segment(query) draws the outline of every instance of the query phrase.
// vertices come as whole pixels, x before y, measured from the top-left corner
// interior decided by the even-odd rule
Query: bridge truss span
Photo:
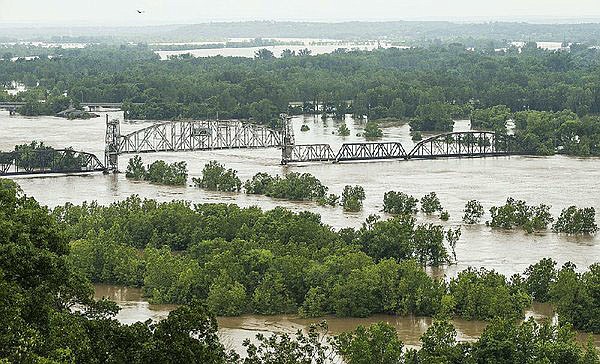
[[[481,157],[511,155],[512,149],[512,138],[506,135],[488,131],[467,131],[465,132],[455,132],[436,135],[423,140],[416,144],[408,155],[408,159],[428,159],[458,157]]]
[[[8,152],[0,152],[0,175],[20,175],[37,174],[60,173],[71,173],[94,172],[104,171],[107,169],[94,154],[68,149],[55,149],[49,148],[38,150],[19,150]]]
[[[400,142],[372,142],[366,143],[344,143],[336,155],[336,161],[369,160],[398,159],[406,159],[407,155],[405,150]]]
[[[282,164],[297,162],[309,162],[332,161],[336,161],[336,155],[329,144],[308,144],[306,145],[291,145],[283,147],[283,153]]]
[[[282,133],[264,126],[244,123],[237,121],[172,121],[153,125],[121,137],[119,143],[118,154],[169,151],[189,151],[219,149],[248,148],[273,148],[282,146]]]

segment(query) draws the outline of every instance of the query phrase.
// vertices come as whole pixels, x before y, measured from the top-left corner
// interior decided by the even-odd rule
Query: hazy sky
[[[473,20],[483,21],[490,20],[506,20],[511,19],[540,21],[549,19],[577,21],[600,19],[600,0],[169,0],[0,0],[0,24],[21,23],[115,25],[165,24],[236,20],[304,20],[325,21],[362,20],[420,20],[424,19]],[[146,12],[138,15],[137,8]]]

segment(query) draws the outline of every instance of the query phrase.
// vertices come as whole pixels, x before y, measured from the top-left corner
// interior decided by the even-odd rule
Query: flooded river
[[[367,326],[381,321],[389,323],[395,327],[403,343],[408,347],[420,347],[419,339],[432,323],[432,319],[428,317],[377,315],[366,318],[340,318],[333,316],[311,319],[304,319],[294,315],[276,315],[272,316],[245,315],[237,317],[218,317],[219,337],[225,346],[243,355],[245,349],[242,344],[247,339],[254,341],[256,334],[260,333],[267,334],[274,332],[279,333],[295,334],[299,330],[306,330],[308,326],[327,320],[329,336],[356,329],[360,325]],[[96,287],[96,298],[107,297],[117,302],[122,309],[116,317],[119,321],[128,324],[149,319],[158,320],[165,318],[175,305],[152,305],[144,300],[141,289],[99,284]],[[487,324],[482,321],[471,321],[456,319],[453,323],[457,331],[457,339],[461,341],[474,341],[480,336]],[[556,320],[551,305],[535,303],[530,310],[526,312],[526,316],[541,320],[546,319]],[[582,344],[587,341],[587,334],[579,333],[578,339]],[[600,347],[600,335],[594,335],[596,346]]]
[[[77,204],[92,199],[104,204],[123,199],[132,194],[164,201],[183,199],[197,203],[224,202],[247,206],[257,205],[266,210],[280,205],[296,211],[309,210],[320,214],[324,222],[336,228],[351,226],[358,227],[369,214],[382,214],[384,192],[391,190],[401,191],[420,197],[435,190],[451,218],[443,225],[460,226],[464,204],[471,199],[479,199],[486,209],[501,204],[510,196],[533,204],[546,203],[552,205],[552,214],[557,217],[562,209],[571,205],[600,207],[600,158],[584,159],[559,156],[549,157],[503,157],[499,158],[369,162],[332,164],[322,163],[280,166],[280,151],[275,149],[260,150],[232,150],[145,154],[141,156],[146,163],[159,158],[168,161],[187,160],[190,178],[200,176],[204,164],[214,159],[237,171],[243,182],[258,172],[280,174],[292,171],[312,173],[330,188],[330,192],[340,195],[345,185],[363,185],[367,197],[361,213],[344,213],[341,208],[322,207],[310,202],[301,203],[271,199],[265,196],[212,192],[191,187],[171,187],[128,181],[123,174],[108,175],[14,177],[25,192],[50,207],[70,202]],[[452,276],[469,266],[484,267],[506,274],[521,273],[531,264],[550,256],[561,264],[569,260],[582,269],[600,260],[600,234],[593,237],[572,237],[551,233],[528,234],[518,231],[497,231],[481,225],[462,227],[462,236],[456,247],[458,264],[436,270],[435,274]],[[51,117],[35,117],[9,116],[7,112],[0,111],[0,150],[12,150],[14,145],[39,140],[57,148],[71,146],[75,149],[94,153],[103,160],[105,121],[103,117],[90,120],[69,120]],[[340,122],[331,120],[324,122],[317,116],[300,116],[292,119],[297,143],[331,143],[335,149],[344,142],[364,140],[355,135],[362,131],[362,124],[347,117],[345,121],[352,133],[345,139],[334,134]],[[278,327],[294,330],[308,323],[291,316],[260,317],[247,316],[239,318],[220,320],[222,334],[230,333],[237,338]],[[166,309],[150,306],[139,297],[132,300],[126,296],[118,300],[126,305],[119,318],[127,322],[166,314]],[[406,343],[415,343],[428,324],[428,319],[385,317],[399,328]],[[408,125],[401,124],[384,128],[384,140],[400,141],[408,151],[412,146]],[[330,329],[341,331],[379,318],[372,318],[366,321],[354,319],[330,319]],[[456,323],[462,338],[473,338],[481,331],[482,323]],[[122,122],[122,134],[150,125],[150,122]],[[456,130],[469,130],[469,121],[457,121]],[[438,219],[418,215],[419,220],[441,223]],[[124,171],[129,156],[121,156],[120,169]],[[303,123],[311,128],[306,132],[299,131]]]
[[[163,60],[167,60],[170,57],[186,54],[190,54],[194,57],[212,57],[216,56],[253,58],[258,50],[267,49],[272,52],[275,57],[280,57],[283,51],[288,49],[298,54],[302,50],[307,49],[314,55],[326,54],[331,53],[338,49],[370,51],[379,48],[388,48],[392,46],[390,42],[380,41],[349,42],[337,40],[323,40],[294,38],[274,38],[273,40],[286,42],[286,40],[295,43],[284,45],[274,45],[250,47],[238,47],[206,48],[179,50],[162,50],[154,52]],[[406,46],[399,46],[399,48],[410,48]],[[238,41],[244,40],[248,41],[249,39],[239,39]]]
[[[278,149],[256,149],[142,154],[144,161],[163,159],[169,162],[187,160],[191,178],[200,176],[204,164],[214,159],[237,171],[243,182],[258,172],[280,174],[292,171],[312,173],[329,187],[329,191],[340,195],[345,185],[362,185],[367,193],[364,208],[360,213],[344,213],[341,208],[321,207],[314,203],[277,200],[262,196],[207,191],[192,187],[158,186],[143,182],[128,181],[123,174],[105,176],[99,173],[80,176],[57,176],[15,177],[24,191],[44,204],[55,206],[69,202],[78,203],[94,199],[104,204],[123,199],[133,194],[165,201],[184,199],[197,203],[226,202],[246,206],[257,205],[267,210],[279,205],[298,211],[309,210],[320,214],[324,222],[336,228],[351,226],[359,227],[369,214],[382,214],[384,192],[391,190],[403,191],[418,197],[435,190],[451,219],[444,225],[459,226],[466,200],[479,199],[486,209],[501,204],[510,196],[535,204],[544,203],[552,205],[552,213],[556,217],[564,207],[571,205],[600,207],[600,158],[583,159],[560,156],[548,157],[508,157],[477,159],[391,161],[331,164],[321,163],[282,166]],[[600,260],[600,234],[593,237],[571,237],[548,232],[529,234],[519,231],[498,231],[481,225],[462,227],[462,236],[456,248],[459,263],[443,269],[440,273],[451,275],[469,266],[486,267],[508,275],[523,272],[528,266],[544,257],[551,257],[561,264],[569,260],[582,269]],[[0,150],[10,150],[17,144],[38,140],[55,147],[68,147],[94,153],[103,161],[105,118],[86,120],[69,120],[51,117],[28,118],[0,112]],[[343,142],[364,140],[356,136],[362,129],[362,124],[347,117],[346,122],[352,134],[345,138],[332,134],[340,123],[329,119],[325,124],[319,117],[301,116],[293,119],[297,143],[331,143],[336,150]],[[408,151],[412,146],[408,124],[384,128],[384,140],[399,140]],[[122,122],[122,134],[147,126],[151,122]],[[458,121],[455,128],[462,131],[469,128],[468,121]],[[120,169],[125,170],[129,156],[125,155],[120,158]],[[300,132],[303,123],[310,127],[309,132]],[[424,215],[418,215],[419,220],[429,220]],[[431,222],[442,223],[439,219],[431,218]]]

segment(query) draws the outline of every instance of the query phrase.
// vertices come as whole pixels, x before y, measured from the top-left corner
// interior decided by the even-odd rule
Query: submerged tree
[[[524,200],[515,200],[512,198],[508,198],[505,205],[499,207],[493,206],[490,210],[492,221],[488,222],[489,226],[507,229],[511,229],[515,227],[519,227],[524,229],[528,232],[543,230],[554,220],[549,211],[551,206],[541,204],[538,206],[528,206]]]
[[[146,173],[146,169],[144,165],[140,156],[138,154],[129,160],[128,165],[126,171],[126,178],[137,180],[144,180]]]
[[[392,214],[413,214],[417,212],[417,199],[402,192],[389,191],[384,194],[384,201],[383,199],[384,206],[383,208],[384,212]]]
[[[594,207],[584,208],[578,208],[575,206],[570,206],[569,208],[563,209],[559,217],[551,229],[556,232],[572,234],[595,234],[598,230],[595,220],[595,211]]]
[[[363,187],[358,185],[354,186],[346,185],[342,194],[341,201],[344,211],[353,212],[357,212],[362,210],[363,202],[366,197],[365,192]]]
[[[464,210],[463,222],[467,224],[475,224],[480,222],[484,214],[484,209],[482,205],[479,201],[475,200],[471,200],[466,203]]]
[[[364,129],[364,133],[363,136],[368,139],[372,139],[379,138],[383,136],[383,131],[379,127],[378,123],[377,123],[373,121],[368,121]]]
[[[227,169],[221,164],[216,161],[211,161],[203,167],[202,178],[193,178],[193,181],[197,187],[204,188],[211,190],[229,192],[239,192],[241,189],[241,181],[237,175],[237,171],[231,169]]]
[[[338,128],[338,134],[341,136],[346,136],[350,135],[350,131],[346,124],[347,123],[341,123]]]
[[[443,211],[443,208],[437,195],[435,192],[431,192],[420,199],[421,206],[421,211],[427,214],[430,214]]]

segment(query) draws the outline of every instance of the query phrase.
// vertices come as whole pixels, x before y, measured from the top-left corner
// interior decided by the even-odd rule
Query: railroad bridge
[[[475,131],[453,132],[436,135],[418,142],[409,152],[400,143],[391,141],[345,143],[335,152],[329,144],[295,144],[290,118],[282,114],[282,128],[278,129],[236,121],[178,121],[162,122],[125,135],[121,135],[119,120],[107,120],[105,166],[112,171],[118,169],[118,155],[168,151],[192,151],[246,148],[280,148],[282,155],[281,163],[314,162],[330,161],[335,162],[396,159],[401,160],[447,158],[466,158],[514,155],[514,137],[487,131]]]
[[[304,162],[335,162],[377,160],[402,160],[448,158],[467,158],[515,155],[514,137],[487,131],[475,131],[453,132],[436,135],[418,142],[410,151],[406,150],[401,143],[392,141],[344,143],[336,152],[329,144],[295,144],[290,118],[282,114],[282,127],[277,129],[233,120],[223,121],[174,121],[158,123],[125,135],[120,134],[120,123],[118,119],[106,120],[105,159],[103,164],[94,154],[68,149],[15,150],[11,152],[0,152],[0,175],[10,175],[48,173],[75,173],[99,171],[118,171],[118,157],[123,154],[132,154],[174,151],[194,151],[228,149],[259,148],[281,149],[281,164]]]
[[[282,129],[278,130],[258,125],[233,120],[223,121],[206,120],[202,121],[174,121],[158,123],[125,135],[121,135],[119,119],[109,120],[107,116],[105,159],[105,165],[108,170],[118,170],[118,156],[124,154],[134,154],[167,151],[194,151],[228,149],[257,148],[282,148],[286,145],[294,145],[293,135],[290,124],[286,123]]]
[[[447,133],[436,135],[418,142],[410,151],[406,151],[400,142],[370,142],[344,143],[338,151],[334,152],[329,144],[322,144],[292,145],[284,149],[281,163],[328,161],[336,162],[368,160],[383,160],[390,159],[403,160],[449,158],[467,158],[515,155],[514,137],[487,131],[464,131]]]

